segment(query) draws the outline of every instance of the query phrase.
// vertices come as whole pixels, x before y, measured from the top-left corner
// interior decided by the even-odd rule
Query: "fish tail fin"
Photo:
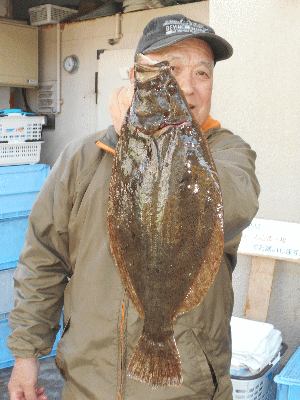
[[[162,386],[180,386],[182,382],[181,366],[179,353],[177,347],[174,336],[169,337],[162,342],[156,342],[151,339],[144,333],[142,333],[132,355],[127,371],[127,375],[131,378],[147,384],[153,388],[156,388]]]

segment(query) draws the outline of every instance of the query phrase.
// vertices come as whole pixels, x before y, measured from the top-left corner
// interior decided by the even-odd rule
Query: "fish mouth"
[[[181,122],[169,123],[163,123],[163,124],[159,126],[159,130],[160,130],[166,127],[179,126],[187,123],[190,121],[179,121]]]
[[[165,123],[161,124],[156,132],[155,132],[154,136],[157,137],[161,136],[164,133],[169,130],[169,128],[176,126],[178,126],[185,125],[190,123],[190,121],[186,120],[187,121],[183,121],[172,123]]]

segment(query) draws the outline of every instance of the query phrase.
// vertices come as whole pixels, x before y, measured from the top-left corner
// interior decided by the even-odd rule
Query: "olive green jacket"
[[[126,367],[142,329],[143,322],[126,294],[117,268],[111,253],[107,230],[107,218],[106,214],[113,155],[96,146],[97,138],[112,148],[116,145],[118,137],[112,127],[106,131],[98,133],[68,145],[52,169],[32,208],[25,242],[15,274],[15,307],[10,316],[9,321],[12,331],[7,343],[14,357],[41,357],[50,353],[58,330],[61,311],[64,306],[64,332],[57,346],[56,363],[66,381],[63,400],[103,400],[218,399],[223,400],[232,399],[229,369],[231,356],[230,320],[233,306],[231,275],[236,262],[236,253],[242,230],[249,225],[258,208],[259,185],[255,176],[255,154],[241,138],[222,128],[213,128],[206,133],[219,176],[224,206],[225,248],[220,268],[208,293],[199,305],[177,319],[174,324],[175,336],[181,358],[183,374],[183,383],[182,387],[152,389],[147,385],[126,377]]]

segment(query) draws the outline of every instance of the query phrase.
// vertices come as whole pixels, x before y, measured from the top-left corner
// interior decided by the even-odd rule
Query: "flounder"
[[[179,386],[182,381],[180,357],[174,337],[173,320],[200,303],[210,287],[219,267],[223,251],[224,236],[223,231],[223,211],[220,187],[216,170],[205,135],[193,117],[167,62],[152,65],[135,64],[135,84],[133,102],[125,117],[114,158],[109,194],[108,211],[108,229],[111,249],[127,292],[139,314],[144,320],[143,329],[127,369],[128,376],[148,384],[153,388],[161,386]]]

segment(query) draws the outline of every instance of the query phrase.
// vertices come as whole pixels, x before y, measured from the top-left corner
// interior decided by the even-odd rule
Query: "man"
[[[8,340],[8,345],[16,359],[9,387],[11,399],[46,400],[43,388],[36,388],[39,357],[49,354],[57,332],[61,310],[64,305],[64,330],[57,348],[56,363],[66,381],[62,400],[115,399],[173,399],[222,400],[233,399],[229,370],[231,355],[230,321],[233,304],[231,275],[236,263],[236,254],[242,231],[257,213],[259,188],[254,169],[255,154],[242,139],[223,128],[209,116],[212,88],[214,63],[231,56],[232,48],[225,40],[217,36],[210,27],[188,19],[182,15],[170,15],[153,19],[145,28],[135,53],[144,53],[150,61],[169,60],[173,72],[195,118],[206,134],[219,176],[224,206],[224,223],[225,243],[223,257],[216,277],[208,293],[199,305],[177,319],[174,324],[175,336],[181,358],[183,377],[183,386],[153,389],[126,376],[126,367],[144,325],[127,295],[111,254],[107,231],[106,211],[113,156],[123,118],[132,98],[132,89],[119,88],[111,95],[110,106],[114,127],[72,143],[66,148],[53,168],[40,193],[31,212],[26,240],[15,275],[16,305],[10,316],[10,325],[13,331]]]

